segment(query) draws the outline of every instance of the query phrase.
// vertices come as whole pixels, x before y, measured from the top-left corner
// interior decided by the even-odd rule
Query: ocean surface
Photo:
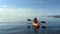
[[[0,25],[0,34],[60,34],[60,18],[56,18],[48,17],[37,17],[38,20],[41,27],[36,31],[38,32],[34,32],[34,31],[31,24],[32,22],[33,21],[28,22],[30,21],[27,21],[27,19],[23,19],[23,21],[19,22],[1,22]],[[41,21],[46,21],[46,24],[41,23]],[[46,29],[43,29],[42,26],[46,26]],[[31,26],[31,28],[29,29],[26,27]],[[32,20],[34,19],[32,18],[31,18]],[[24,20],[25,20],[25,21],[24,22]]]

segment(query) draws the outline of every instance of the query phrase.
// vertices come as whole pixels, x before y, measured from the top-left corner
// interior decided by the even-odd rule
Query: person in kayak
[[[35,17],[32,23],[32,25],[34,29],[35,30],[39,28],[39,24],[36,18],[37,17]]]

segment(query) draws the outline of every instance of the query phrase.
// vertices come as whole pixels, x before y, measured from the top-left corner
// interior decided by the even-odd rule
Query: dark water
[[[60,34],[60,26],[46,26],[46,29],[39,28],[36,33],[31,26],[30,30],[29,28],[28,30],[27,25],[22,25],[24,26],[19,26],[11,28],[6,29],[2,29],[0,30],[0,34]]]
[[[0,34],[60,34],[60,19],[58,18],[56,18],[44,17],[45,18],[41,17],[39,18],[38,16],[37,18],[39,22],[41,26],[37,31],[38,32],[34,32],[34,31],[31,24],[26,24],[28,23],[32,23],[27,21],[21,22],[12,22],[6,23],[8,22],[2,23],[0,23]],[[42,20],[47,22],[45,23],[47,24],[44,24],[40,23]],[[41,28],[43,25],[46,26],[46,29],[43,29]],[[31,28],[29,29],[26,27],[31,26]]]

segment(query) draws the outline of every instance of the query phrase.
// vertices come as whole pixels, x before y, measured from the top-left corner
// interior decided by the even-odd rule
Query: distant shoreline
[[[60,14],[59,16],[51,16],[54,18],[60,18]]]

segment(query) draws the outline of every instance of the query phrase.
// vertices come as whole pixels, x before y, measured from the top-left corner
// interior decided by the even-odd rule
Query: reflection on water
[[[39,31],[35,32],[34,31],[31,25],[31,24],[26,24],[28,23],[32,23],[27,21],[26,22],[27,19],[24,20],[26,21],[22,22],[12,22],[4,23],[0,23],[0,34],[21,34],[19,33],[23,34],[27,33],[25,34],[50,34],[48,33],[52,34],[50,33],[58,34],[56,33],[60,34],[59,31],[60,33],[60,19],[56,18],[44,17],[37,17],[37,18],[40,24],[40,21],[46,21],[46,25],[45,23],[46,27],[46,29],[45,30],[41,28],[37,30]],[[27,26],[30,25],[31,27],[31,29],[27,29]],[[43,25],[42,22],[41,25]],[[32,18],[31,17],[31,19],[32,19]]]
[[[38,20],[40,24],[40,21],[46,21],[47,22],[46,25],[48,26],[52,26],[50,25],[55,26],[59,26],[60,24],[60,19],[58,18],[46,17],[36,17]],[[20,19],[20,22],[0,22],[0,26],[7,25],[23,25],[28,23],[32,23],[27,21],[28,18],[26,16],[23,20],[23,18]],[[28,17],[32,20],[35,18],[33,17]]]

